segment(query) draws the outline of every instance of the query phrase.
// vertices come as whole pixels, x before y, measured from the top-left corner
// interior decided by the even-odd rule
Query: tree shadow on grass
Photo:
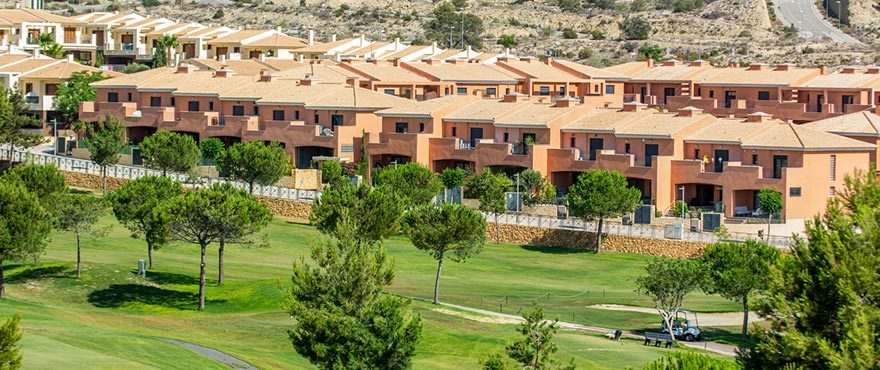
[[[161,285],[169,284],[180,285],[198,285],[199,281],[198,277],[184,274],[168,272],[152,271],[146,271],[146,279],[153,283]],[[137,270],[132,270],[132,274],[137,274]]]
[[[312,225],[308,222],[289,221],[287,221],[284,223],[291,225],[310,226]]]
[[[181,310],[197,310],[198,294],[160,288],[146,285],[134,284],[114,284],[105,289],[93,291],[88,296],[88,300],[93,306],[101,308],[118,308],[130,303],[137,303],[176,309]],[[208,303],[222,303],[226,300],[208,300]]]
[[[27,268],[14,274],[10,274],[4,281],[8,283],[18,283],[32,280],[48,278],[71,278],[70,274],[65,266],[54,265],[56,266],[40,266],[31,268]],[[14,265],[4,267],[7,269],[14,267]]]
[[[595,250],[583,248],[565,247],[542,246],[538,245],[522,245],[521,248],[528,251],[537,252],[548,254],[574,254],[591,253],[595,253]]]

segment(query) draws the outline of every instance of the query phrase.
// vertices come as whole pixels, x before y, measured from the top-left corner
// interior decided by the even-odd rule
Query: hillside
[[[739,0],[717,1],[702,5],[702,0],[670,0],[662,2],[637,0],[457,0],[466,4],[464,11],[479,16],[484,24],[483,43],[486,50],[504,50],[496,41],[501,34],[514,35],[518,42],[512,52],[521,55],[543,55],[548,52],[596,65],[608,65],[639,58],[638,48],[656,45],[668,57],[683,59],[707,58],[718,64],[727,64],[730,60],[750,62],[817,64],[831,65],[875,62],[873,52],[865,47],[803,40],[779,25],[769,13],[765,0]],[[160,5],[145,8],[140,1],[125,0],[114,5],[121,10],[130,10],[146,15],[248,28],[278,28],[295,35],[304,35],[307,29],[316,29],[320,41],[334,34],[340,37],[362,34],[374,39],[400,39],[406,42],[430,42],[422,30],[438,3],[428,0],[397,1],[393,0],[294,0],[262,1],[196,0],[182,4],[161,0]],[[651,25],[652,31],[648,40],[621,41],[620,23],[629,17],[645,19]],[[103,6],[71,6],[66,3],[50,3],[48,8],[69,12],[102,10]],[[592,33],[604,33],[604,39],[593,39]],[[446,38],[459,39],[454,30]]]

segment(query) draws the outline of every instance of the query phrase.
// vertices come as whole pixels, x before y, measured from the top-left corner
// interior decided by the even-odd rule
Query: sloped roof
[[[790,67],[786,70],[780,70],[775,67],[768,66],[760,69],[754,69],[750,66],[745,68],[720,68],[706,74],[702,79],[701,83],[704,85],[716,84],[735,85],[762,85],[785,86],[797,85],[809,78],[818,75],[818,69],[803,69],[794,67]]]
[[[866,150],[875,149],[876,145],[870,144],[857,140],[789,123],[770,123],[766,129],[743,140],[742,147],[755,149],[762,148],[797,150]]]
[[[564,71],[550,66],[540,61],[536,60],[526,61],[517,60],[515,61],[498,62],[498,66],[506,66],[514,71],[520,73],[527,75],[536,80],[543,81],[568,81],[572,82],[583,81],[583,79],[570,73]]]
[[[269,30],[264,30],[257,29],[255,30],[240,30],[229,34],[222,37],[216,38],[207,43],[211,45],[218,44],[232,44],[241,43],[241,41],[258,35],[266,33],[268,35]]]
[[[58,23],[72,25],[85,25],[85,22],[74,18],[62,16],[40,10],[32,9],[0,9],[0,25],[5,26],[15,26],[19,25],[23,22],[46,23]]]
[[[395,66],[388,64],[358,63],[348,64],[350,63],[343,63],[339,66],[344,69],[349,69],[368,77],[372,80],[384,82],[411,82],[420,83],[431,82],[427,78]]]
[[[74,62],[70,62],[66,60],[62,60],[43,68],[22,73],[21,78],[48,79],[58,79],[65,80],[71,77],[74,72],[99,72],[109,77],[117,76],[122,73],[108,71]]]
[[[494,124],[497,126],[546,127],[553,121],[567,114],[577,110],[583,110],[586,106],[579,104],[573,104],[567,107],[558,107],[551,103],[534,103],[526,105],[522,108],[496,118]]]
[[[620,111],[615,109],[603,108],[596,108],[585,116],[573,121],[562,128],[562,131],[575,132],[612,133],[616,127],[622,127],[630,123],[641,119],[646,116],[652,115],[655,111],[647,109],[631,112]]]
[[[852,113],[811,122],[803,124],[803,126],[811,129],[833,133],[845,136],[863,136],[880,137],[880,116],[871,111],[863,111]]]
[[[478,82],[489,83],[496,82],[515,83],[525,78],[510,71],[505,70],[500,67],[479,63],[464,63],[460,64],[444,63],[439,63],[432,65],[425,63],[406,63],[407,66],[414,68],[441,81],[472,82]]]
[[[307,41],[302,39],[286,35],[286,34],[277,33],[266,37],[264,37],[246,44],[247,46],[258,47],[285,48],[300,48],[307,45]]]
[[[480,121],[495,122],[496,118],[506,115],[523,108],[530,104],[535,104],[526,100],[517,102],[503,102],[494,100],[481,100],[468,105],[449,114],[442,119],[445,121]]]
[[[302,53],[325,53],[337,47],[339,47],[356,39],[354,38],[346,38],[335,41],[322,43],[318,42],[314,43],[314,45],[308,45],[296,51]]]
[[[399,106],[379,111],[375,113],[381,116],[430,116],[433,112],[459,102],[469,100],[477,100],[480,98],[470,95],[447,95],[442,97],[420,101],[411,101],[407,104],[403,104]]]
[[[880,83],[880,74],[856,73],[846,73],[837,72],[830,74],[817,76],[804,83],[798,85],[798,87],[813,88],[868,88],[876,86]]]
[[[566,60],[553,60],[553,62],[583,74],[593,79],[629,79],[627,75],[610,70],[598,68]]]

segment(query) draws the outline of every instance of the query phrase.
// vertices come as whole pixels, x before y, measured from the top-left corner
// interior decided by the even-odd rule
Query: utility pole
[[[53,155],[58,155],[57,150],[58,142],[57,123],[58,125],[57,119],[53,119],[52,121],[53,125],[53,139],[54,137],[53,144]]]

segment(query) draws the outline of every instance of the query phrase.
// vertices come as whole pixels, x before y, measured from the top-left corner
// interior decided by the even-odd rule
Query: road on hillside
[[[773,2],[781,21],[786,25],[794,25],[802,38],[809,39],[827,37],[838,42],[855,43],[859,43],[859,41],[835,27],[821,16],[814,0],[773,0]],[[829,0],[831,6],[836,6],[835,0]]]

